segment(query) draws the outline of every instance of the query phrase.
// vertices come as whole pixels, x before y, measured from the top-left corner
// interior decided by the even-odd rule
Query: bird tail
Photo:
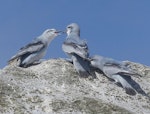
[[[9,64],[10,65],[18,62],[19,58],[12,58],[6,62]]]
[[[119,84],[120,82],[122,86],[125,90],[127,94],[132,95],[136,95],[136,92],[131,85],[127,80],[127,78],[126,80],[123,76],[119,75],[115,75],[115,81],[119,82]],[[126,76],[130,78],[132,77],[128,76]]]
[[[72,56],[73,64],[76,70],[80,75],[82,77],[87,77],[91,75],[92,76],[90,69],[90,62],[87,60],[86,60],[75,54],[73,55]]]

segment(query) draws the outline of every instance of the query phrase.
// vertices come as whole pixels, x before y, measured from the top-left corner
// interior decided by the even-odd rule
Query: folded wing
[[[18,58],[24,55],[37,52],[41,50],[45,47],[44,43],[40,41],[32,41],[34,42],[30,43],[24,47],[20,48],[19,52],[11,58],[8,62],[10,62],[17,58]]]
[[[81,41],[79,42],[81,43],[77,42],[76,42],[71,39],[68,39],[63,43],[62,47],[65,52],[69,54],[73,54],[73,53],[78,55],[79,56],[83,58],[87,58],[89,56],[88,47],[86,43],[87,42]]]

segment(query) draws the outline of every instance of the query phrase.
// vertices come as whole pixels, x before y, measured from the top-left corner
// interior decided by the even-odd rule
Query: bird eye
[[[92,61],[96,61],[98,59],[92,58],[89,59]]]
[[[72,26],[68,26],[67,28],[72,28]]]
[[[51,29],[46,32],[53,32],[55,30]]]

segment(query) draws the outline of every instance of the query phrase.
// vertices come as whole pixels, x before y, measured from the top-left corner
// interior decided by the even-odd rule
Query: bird
[[[13,56],[11,58],[8,62],[8,64],[9,64],[15,60],[16,60],[16,59],[20,61],[18,65],[19,67],[23,67],[25,68],[30,66],[35,63],[40,63],[40,59],[45,55],[48,47],[52,40],[57,36],[58,36],[61,31],[57,31],[56,29],[46,29],[41,35],[35,38],[32,42],[21,48],[20,49],[18,52],[19,53],[17,53]]]
[[[138,75],[138,74],[126,66],[123,62],[115,60],[114,59],[101,56],[97,55],[94,55],[94,56],[90,58],[91,64],[91,66],[97,68],[105,74],[103,75],[105,75],[109,78],[115,81],[116,84],[121,84],[121,85],[125,90],[127,94],[132,95],[136,95],[136,91],[128,81],[129,80],[130,80],[132,75]]]
[[[70,24],[66,27],[66,31],[67,37],[63,43],[62,46],[62,50],[70,57],[72,62],[74,66],[74,67],[81,77],[87,77],[91,75],[90,72],[90,61],[87,60],[87,59],[89,56],[89,52],[87,42],[85,40],[81,40],[80,37],[80,29],[78,24],[76,23],[72,23]]]

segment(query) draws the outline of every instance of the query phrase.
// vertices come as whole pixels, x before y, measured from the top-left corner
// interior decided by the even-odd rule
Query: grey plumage
[[[80,75],[82,77],[86,77],[90,75],[90,62],[85,59],[89,57],[88,47],[86,41],[80,39],[80,30],[79,26],[75,23],[73,23],[67,26],[67,37],[62,46],[63,51],[68,55],[69,55],[73,62],[73,64],[76,70]]]
[[[49,45],[52,40],[57,36],[59,32],[54,29],[48,29],[46,30],[38,37],[30,43],[25,46],[21,48],[20,49],[18,53],[11,58],[8,62],[11,63],[13,60],[18,59],[20,61],[19,66],[22,67],[27,67],[31,65],[35,62],[37,62],[44,56]]]
[[[137,75],[137,74],[127,67],[125,65],[123,62],[117,61],[113,59],[109,58],[107,58],[100,56],[96,55],[92,57],[91,60],[91,65],[96,68],[100,69],[108,78],[113,79],[116,83],[117,85],[117,83],[121,84],[124,89],[125,89],[126,93],[131,94],[129,95],[134,95],[136,94],[135,90],[132,86],[128,81],[129,80],[132,78],[129,76],[133,75]]]

